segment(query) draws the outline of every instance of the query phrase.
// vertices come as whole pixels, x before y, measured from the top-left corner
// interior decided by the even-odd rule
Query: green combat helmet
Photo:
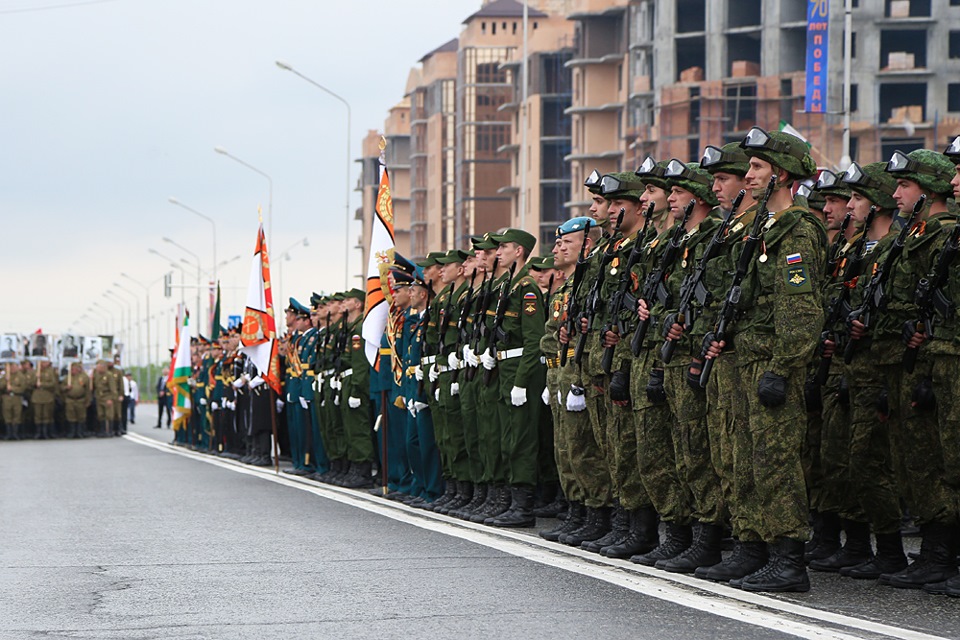
[[[830,195],[845,199],[849,199],[851,195],[850,187],[842,180],[842,177],[827,169],[822,169],[812,190],[824,197]]]
[[[606,200],[621,199],[627,199],[639,201],[644,193],[645,186],[641,181],[637,180],[637,176],[633,173],[629,172],[618,172],[604,175],[601,180],[601,194]]]
[[[635,173],[645,185],[650,184],[668,192],[669,188],[664,178],[664,174],[666,169],[666,162],[656,162],[651,156],[647,156]]]
[[[843,176],[843,180],[852,190],[863,196],[882,210],[888,211],[897,209],[897,202],[892,198],[897,187],[895,178],[885,170],[886,162],[876,162],[861,166],[854,161],[847,169]]]
[[[677,159],[672,159],[668,163],[664,174],[669,187],[676,186],[689,192],[712,206],[718,206],[719,202],[716,195],[712,190],[712,177],[708,172],[701,168],[698,163],[683,163]]]
[[[826,202],[824,196],[808,183],[804,181],[798,188],[794,199],[796,204],[803,206],[811,210],[816,210],[822,212]]]
[[[892,174],[894,178],[911,180],[932,193],[943,196],[951,196],[953,192],[951,181],[955,172],[954,164],[944,155],[928,149],[918,149],[906,154],[896,150],[886,165],[886,171]]]
[[[758,127],[752,127],[740,144],[747,156],[759,158],[786,171],[796,179],[808,178],[816,172],[816,164],[810,156],[807,145],[800,139],[790,134],[782,132],[773,132],[769,133]]]
[[[721,148],[711,145],[705,146],[700,162],[700,167],[711,174],[720,173],[727,173],[736,175],[743,178],[749,169],[749,159],[738,142],[731,142]]]
[[[601,189],[600,184],[602,176],[598,170],[594,169],[584,182],[584,186],[593,194],[601,195]]]

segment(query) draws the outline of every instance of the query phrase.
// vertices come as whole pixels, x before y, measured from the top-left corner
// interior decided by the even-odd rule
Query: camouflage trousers
[[[640,479],[650,501],[662,520],[684,525],[690,521],[692,497],[681,479],[676,453],[682,449],[678,431],[674,427],[673,416],[666,401],[655,403],[648,398],[646,388],[652,368],[661,366],[658,351],[646,348],[631,364],[631,391],[634,427],[637,445],[637,466]]]
[[[805,368],[787,372],[786,401],[778,407],[765,407],[760,403],[757,390],[760,379],[770,367],[768,360],[747,359],[741,352],[737,374],[743,385],[742,394],[734,405],[735,411],[742,415],[734,427],[735,444],[733,460],[735,501],[737,505],[734,533],[740,540],[773,542],[780,538],[806,540],[809,536],[807,492],[801,460],[801,450],[806,430],[806,416],[803,392]],[[746,428],[739,428],[742,421]]]
[[[651,505],[651,500],[643,484],[638,465],[638,443],[631,405],[617,406],[607,398],[607,423],[606,436],[608,444],[607,464],[613,485],[613,495],[617,498],[624,509],[633,510]]]
[[[562,368],[548,370],[548,383],[551,393],[550,404],[553,415],[557,466],[561,476],[561,486],[569,500],[581,502],[588,507],[599,508],[612,503],[612,488],[605,458],[595,436],[588,411],[571,412],[566,409],[567,397],[573,384],[579,384],[580,380],[576,367],[569,364]]]
[[[887,385],[891,411],[899,415],[899,420],[891,421],[891,438],[894,463],[903,496],[918,525],[933,523],[955,524],[957,519],[956,490],[949,487],[947,480],[949,466],[956,482],[958,451],[946,448],[958,446],[958,408],[956,398],[956,379],[949,377],[956,372],[956,358],[952,356],[934,356],[925,354],[922,349],[913,373],[907,373],[899,362],[881,366]],[[913,406],[913,394],[925,379],[933,381],[933,389],[936,396],[936,407]],[[890,346],[897,352],[902,351],[902,345]]]
[[[590,352],[585,352],[582,363],[585,396],[591,429],[605,465],[604,471],[610,478],[610,444],[608,440],[608,419],[609,403],[605,396],[605,378],[601,375],[587,375],[592,371],[591,364],[591,356]],[[613,497],[618,497],[613,486],[613,481],[611,477],[611,499],[604,506],[612,506]],[[601,354],[597,354],[593,357],[599,358]]]
[[[668,402],[677,434],[675,441],[680,447],[674,451],[679,474],[687,494],[691,496],[691,517],[695,520],[709,524],[723,524],[726,515],[719,477],[713,465],[710,439],[706,424],[707,403],[705,391],[693,389],[687,382],[688,362],[678,366],[665,367],[665,387]]]
[[[737,356],[734,351],[725,352],[718,358],[713,366],[706,390],[707,400],[706,426],[711,449],[711,461],[718,479],[724,513],[720,517],[725,522],[731,521],[736,509],[733,488],[733,461],[735,417],[734,405],[742,398],[741,386],[737,375]]]
[[[849,383],[841,373],[830,375],[821,391],[822,405],[822,427],[817,452],[819,474],[817,491],[810,490],[810,503],[812,508],[822,512],[838,513],[844,518],[860,522],[867,521],[858,499],[848,491],[851,472],[850,458],[852,431]]]
[[[887,393],[885,379],[876,362],[869,354],[865,353],[855,358],[852,363],[844,367],[844,375],[848,381],[850,398],[849,421],[850,438],[848,444],[849,458],[847,468],[846,488],[848,495],[844,503],[855,502],[863,514],[863,519],[869,522],[875,535],[899,532],[902,516],[890,437],[891,422],[898,418],[893,414],[884,414],[878,409],[882,399]]]

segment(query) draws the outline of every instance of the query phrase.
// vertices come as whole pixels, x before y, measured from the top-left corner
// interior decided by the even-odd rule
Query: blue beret
[[[561,237],[566,234],[579,232],[588,229],[594,225],[594,221],[592,218],[585,216],[579,216],[566,221],[558,227],[556,233],[557,237]]]

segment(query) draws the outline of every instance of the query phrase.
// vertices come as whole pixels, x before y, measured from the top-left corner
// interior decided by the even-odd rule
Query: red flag
[[[276,328],[272,295],[268,253],[262,223],[260,224],[251,268],[246,307],[241,330],[241,350],[248,355],[259,370],[261,376],[277,394],[281,394],[281,385]]]

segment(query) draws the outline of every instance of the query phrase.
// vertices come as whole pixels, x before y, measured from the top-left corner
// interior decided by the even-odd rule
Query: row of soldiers
[[[3,364],[0,370],[0,392],[2,396],[2,413],[4,429],[4,440],[19,440],[30,436],[25,429],[33,424],[32,436],[36,439],[51,439],[62,435],[67,438],[119,436],[126,432],[122,412],[124,401],[123,371],[115,362],[104,360],[97,361],[94,370],[88,375],[78,361],[70,363],[66,372],[61,376],[49,360],[38,360],[36,367],[30,360]]]
[[[472,252],[437,252],[415,266],[397,258],[383,284],[395,312],[382,348],[379,374],[393,377],[370,385],[382,427],[389,497],[491,526],[526,527],[535,524],[535,494],[557,481],[569,504],[562,525],[540,535],[616,558],[727,583],[749,591],[804,591],[810,588],[806,566],[894,586],[960,594],[956,563],[960,477],[956,444],[960,431],[953,400],[958,361],[955,196],[960,140],[943,154],[928,150],[894,154],[888,162],[852,166],[842,175],[822,171],[813,190],[795,188],[818,175],[806,143],[790,134],[753,128],[741,142],[706,147],[699,162],[646,160],[636,172],[590,175],[591,216],[569,220],[557,229],[551,269],[531,260],[537,239],[518,228],[472,238]],[[908,565],[899,531],[904,504],[921,529],[920,558]],[[733,553],[721,556],[721,539],[732,533]],[[817,535],[809,544],[812,512]]]

